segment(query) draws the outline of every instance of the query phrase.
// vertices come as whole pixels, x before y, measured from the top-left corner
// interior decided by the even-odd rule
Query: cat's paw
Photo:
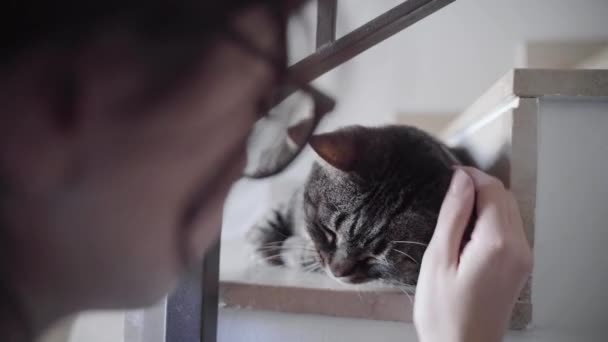
[[[254,256],[257,261],[265,264],[274,265],[283,265],[281,254],[283,244],[285,240],[291,233],[289,229],[288,223],[284,216],[280,210],[272,210],[261,220],[248,231],[246,235],[246,240],[254,249]]]

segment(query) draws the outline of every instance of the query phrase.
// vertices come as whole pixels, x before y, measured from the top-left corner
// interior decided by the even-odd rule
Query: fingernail
[[[469,185],[469,176],[464,171],[460,169],[456,169],[454,172],[450,186],[449,191],[455,193],[460,193],[467,189]]]

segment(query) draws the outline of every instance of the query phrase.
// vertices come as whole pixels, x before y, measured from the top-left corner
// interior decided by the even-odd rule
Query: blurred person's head
[[[223,201],[232,183],[240,176],[244,165],[244,145],[261,103],[282,71],[272,62],[285,60],[285,45],[281,40],[289,11],[296,6],[296,0],[225,0],[221,1],[154,1],[130,3],[54,2],[28,5],[16,2],[1,11],[3,29],[0,35],[0,261],[0,305],[18,306],[36,328],[59,315],[85,308],[140,306],[153,303],[174,286],[181,272],[200,259],[219,233]],[[265,59],[251,50],[258,50],[272,58]],[[226,32],[237,33],[243,40],[235,39]]]

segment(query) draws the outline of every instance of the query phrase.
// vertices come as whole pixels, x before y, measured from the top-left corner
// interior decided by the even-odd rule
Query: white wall
[[[392,110],[404,112],[437,112],[458,113],[471,103],[488,87],[515,65],[517,50],[523,42],[534,41],[608,41],[608,1],[602,0],[508,0],[457,0],[445,8],[386,41],[379,46],[365,53],[361,58],[367,58],[365,63],[361,65],[371,71],[377,68],[390,70],[388,77],[369,88],[369,101],[374,101],[379,94],[388,91],[392,94],[384,105]],[[342,32],[359,24],[399,1],[393,0],[346,0],[338,1],[345,17]],[[366,78],[356,78],[357,83],[366,83]],[[342,68],[349,69],[350,65],[346,64]]]
[[[518,67],[537,68],[550,68],[563,69],[586,68],[599,68],[598,63],[594,63],[598,58],[603,49],[608,45],[608,41],[533,41],[522,44],[518,58]]]

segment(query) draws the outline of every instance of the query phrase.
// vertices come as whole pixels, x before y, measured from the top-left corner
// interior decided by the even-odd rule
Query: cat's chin
[[[337,278],[338,281],[345,284],[353,285],[357,285],[367,283],[372,281],[373,280],[369,278],[355,277],[343,277],[341,278]]]
[[[327,270],[324,272],[331,278],[340,283],[348,285],[357,285],[367,283],[372,281],[373,279],[366,277],[358,276],[336,277],[331,271]]]

